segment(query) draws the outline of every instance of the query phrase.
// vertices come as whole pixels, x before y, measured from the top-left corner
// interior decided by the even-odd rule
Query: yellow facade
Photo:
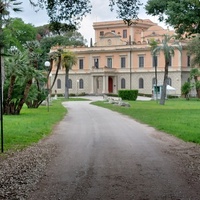
[[[118,90],[125,89],[137,89],[142,94],[152,94],[152,89],[155,82],[155,67],[153,63],[153,58],[149,42],[152,39],[156,39],[161,44],[164,34],[173,35],[174,32],[163,28],[154,23],[149,20],[138,20],[136,23],[129,27],[121,20],[116,21],[96,22],[92,25],[95,31],[95,40],[94,44],[88,47],[64,47],[65,50],[69,50],[76,53],[78,60],[77,64],[73,66],[69,73],[69,93],[78,94],[82,93],[98,95],[112,93],[117,94]],[[185,48],[186,43],[183,41],[179,44],[183,46],[182,53],[175,49],[175,54],[171,58],[171,64],[169,68],[169,79],[168,84],[176,89],[175,95],[181,95],[181,86],[186,82],[189,77],[190,65],[189,57]],[[164,74],[164,56],[163,52],[157,53],[157,64],[158,84],[162,85]],[[55,85],[52,92],[56,90],[58,94],[64,94],[65,83],[64,70],[61,68]],[[56,51],[59,47],[52,47],[51,51]],[[52,79],[53,78],[56,70],[54,66]]]

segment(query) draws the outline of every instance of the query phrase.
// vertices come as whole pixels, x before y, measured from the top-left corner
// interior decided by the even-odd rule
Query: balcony
[[[91,72],[94,73],[98,73],[111,72],[116,72],[117,69],[115,68],[110,68],[106,66],[97,68],[98,67],[93,66]]]

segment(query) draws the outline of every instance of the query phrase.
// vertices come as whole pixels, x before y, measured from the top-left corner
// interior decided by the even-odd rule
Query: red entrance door
[[[113,93],[113,81],[112,77],[109,77],[108,82],[108,91],[109,93]]]

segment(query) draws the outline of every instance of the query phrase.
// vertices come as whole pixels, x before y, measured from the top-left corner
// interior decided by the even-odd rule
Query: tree
[[[177,1],[171,0],[148,0],[146,6],[145,4],[145,8],[147,12],[147,14],[154,16],[158,16],[160,21],[163,21],[173,27],[179,35],[186,34],[184,33],[190,34],[188,35],[193,34],[200,33],[200,1],[198,0],[181,0]]]
[[[62,66],[65,68],[65,98],[69,98],[68,85],[69,70],[71,69],[73,65],[75,65],[77,61],[77,57],[76,56],[73,52],[67,51],[68,52],[63,52],[61,55]]]
[[[91,12],[92,6],[91,7],[91,2],[88,0],[70,0],[72,1],[66,0],[47,0],[49,1],[43,0],[29,0],[31,4],[37,8],[45,8],[47,11],[47,13],[50,18],[50,22],[58,23],[64,21],[67,25],[72,27],[70,29],[78,26],[83,17],[84,16]],[[118,14],[117,18],[123,19],[129,26],[132,22],[132,19],[137,19],[140,6],[142,5],[139,0],[107,0],[109,1],[109,5],[112,11],[116,9],[117,14]]]
[[[29,52],[27,51],[20,52],[19,50],[15,48],[10,50],[10,55],[9,57],[5,57],[5,74],[6,76],[4,88],[4,103],[3,101],[4,109],[4,114],[11,114],[16,115],[20,114],[20,112],[24,104],[27,99],[33,80],[42,75],[41,71],[36,70],[30,63],[29,55]]]
[[[165,104],[166,92],[167,83],[168,77],[168,69],[170,62],[170,57],[174,55],[174,49],[177,48],[181,53],[182,49],[181,46],[176,43],[177,44],[170,45],[170,40],[175,36],[164,35],[164,40],[163,38],[162,44],[154,48],[153,52],[154,56],[157,52],[163,51],[165,60],[165,66],[164,77],[162,91],[161,95],[160,104],[163,105]]]
[[[186,100],[189,100],[189,93],[191,89],[191,85],[190,82],[186,82],[182,85],[181,90],[182,94],[185,96]]]
[[[3,30],[6,46],[9,48],[12,46],[14,46],[21,50],[23,49],[23,44],[25,44],[27,40],[28,41],[35,40],[36,38],[36,30],[34,26],[30,24],[25,24],[22,19],[18,18],[11,18],[7,23],[4,29]]]
[[[197,33],[196,38],[195,36],[192,40],[191,39],[188,43],[187,47],[189,55],[191,55],[191,65],[192,67],[196,67],[200,68],[200,35],[198,34]]]
[[[38,108],[45,99],[48,94],[47,93],[44,88],[44,86],[47,81],[46,77],[45,76],[46,72],[45,74],[40,68],[42,68],[39,66],[40,60],[41,54],[42,56],[42,51],[40,47],[40,43],[37,41],[27,41],[25,45],[24,43],[24,48],[28,51],[29,63],[30,66],[36,70],[39,70],[42,72],[40,73],[36,73],[34,77],[34,81],[33,81],[28,94],[26,101],[25,101],[29,109],[30,108]],[[40,71],[36,71],[38,72]]]
[[[190,79],[192,80],[193,78],[194,82],[194,86],[196,90],[197,96],[199,99],[200,97],[200,83],[198,79],[199,75],[200,77],[200,72],[198,68],[192,68],[190,71]]]

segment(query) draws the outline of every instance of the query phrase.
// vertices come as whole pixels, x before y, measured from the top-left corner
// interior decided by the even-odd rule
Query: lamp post
[[[78,95],[78,90],[79,84],[79,80],[77,80],[77,97]]]
[[[49,77],[47,77],[47,109],[49,113],[49,93],[50,95],[49,88]],[[46,68],[47,67],[48,70],[50,66],[50,62],[48,61],[47,60],[44,64]]]
[[[155,86],[156,98],[156,102],[158,99],[158,94],[157,81],[157,58],[155,54],[153,57],[154,61],[155,73]]]
[[[4,144],[3,129],[3,91],[2,76],[2,66],[0,65],[0,111],[1,127],[1,151],[3,154],[4,150]],[[1,63],[1,58],[0,59],[0,63]],[[1,54],[0,56],[1,57]]]

